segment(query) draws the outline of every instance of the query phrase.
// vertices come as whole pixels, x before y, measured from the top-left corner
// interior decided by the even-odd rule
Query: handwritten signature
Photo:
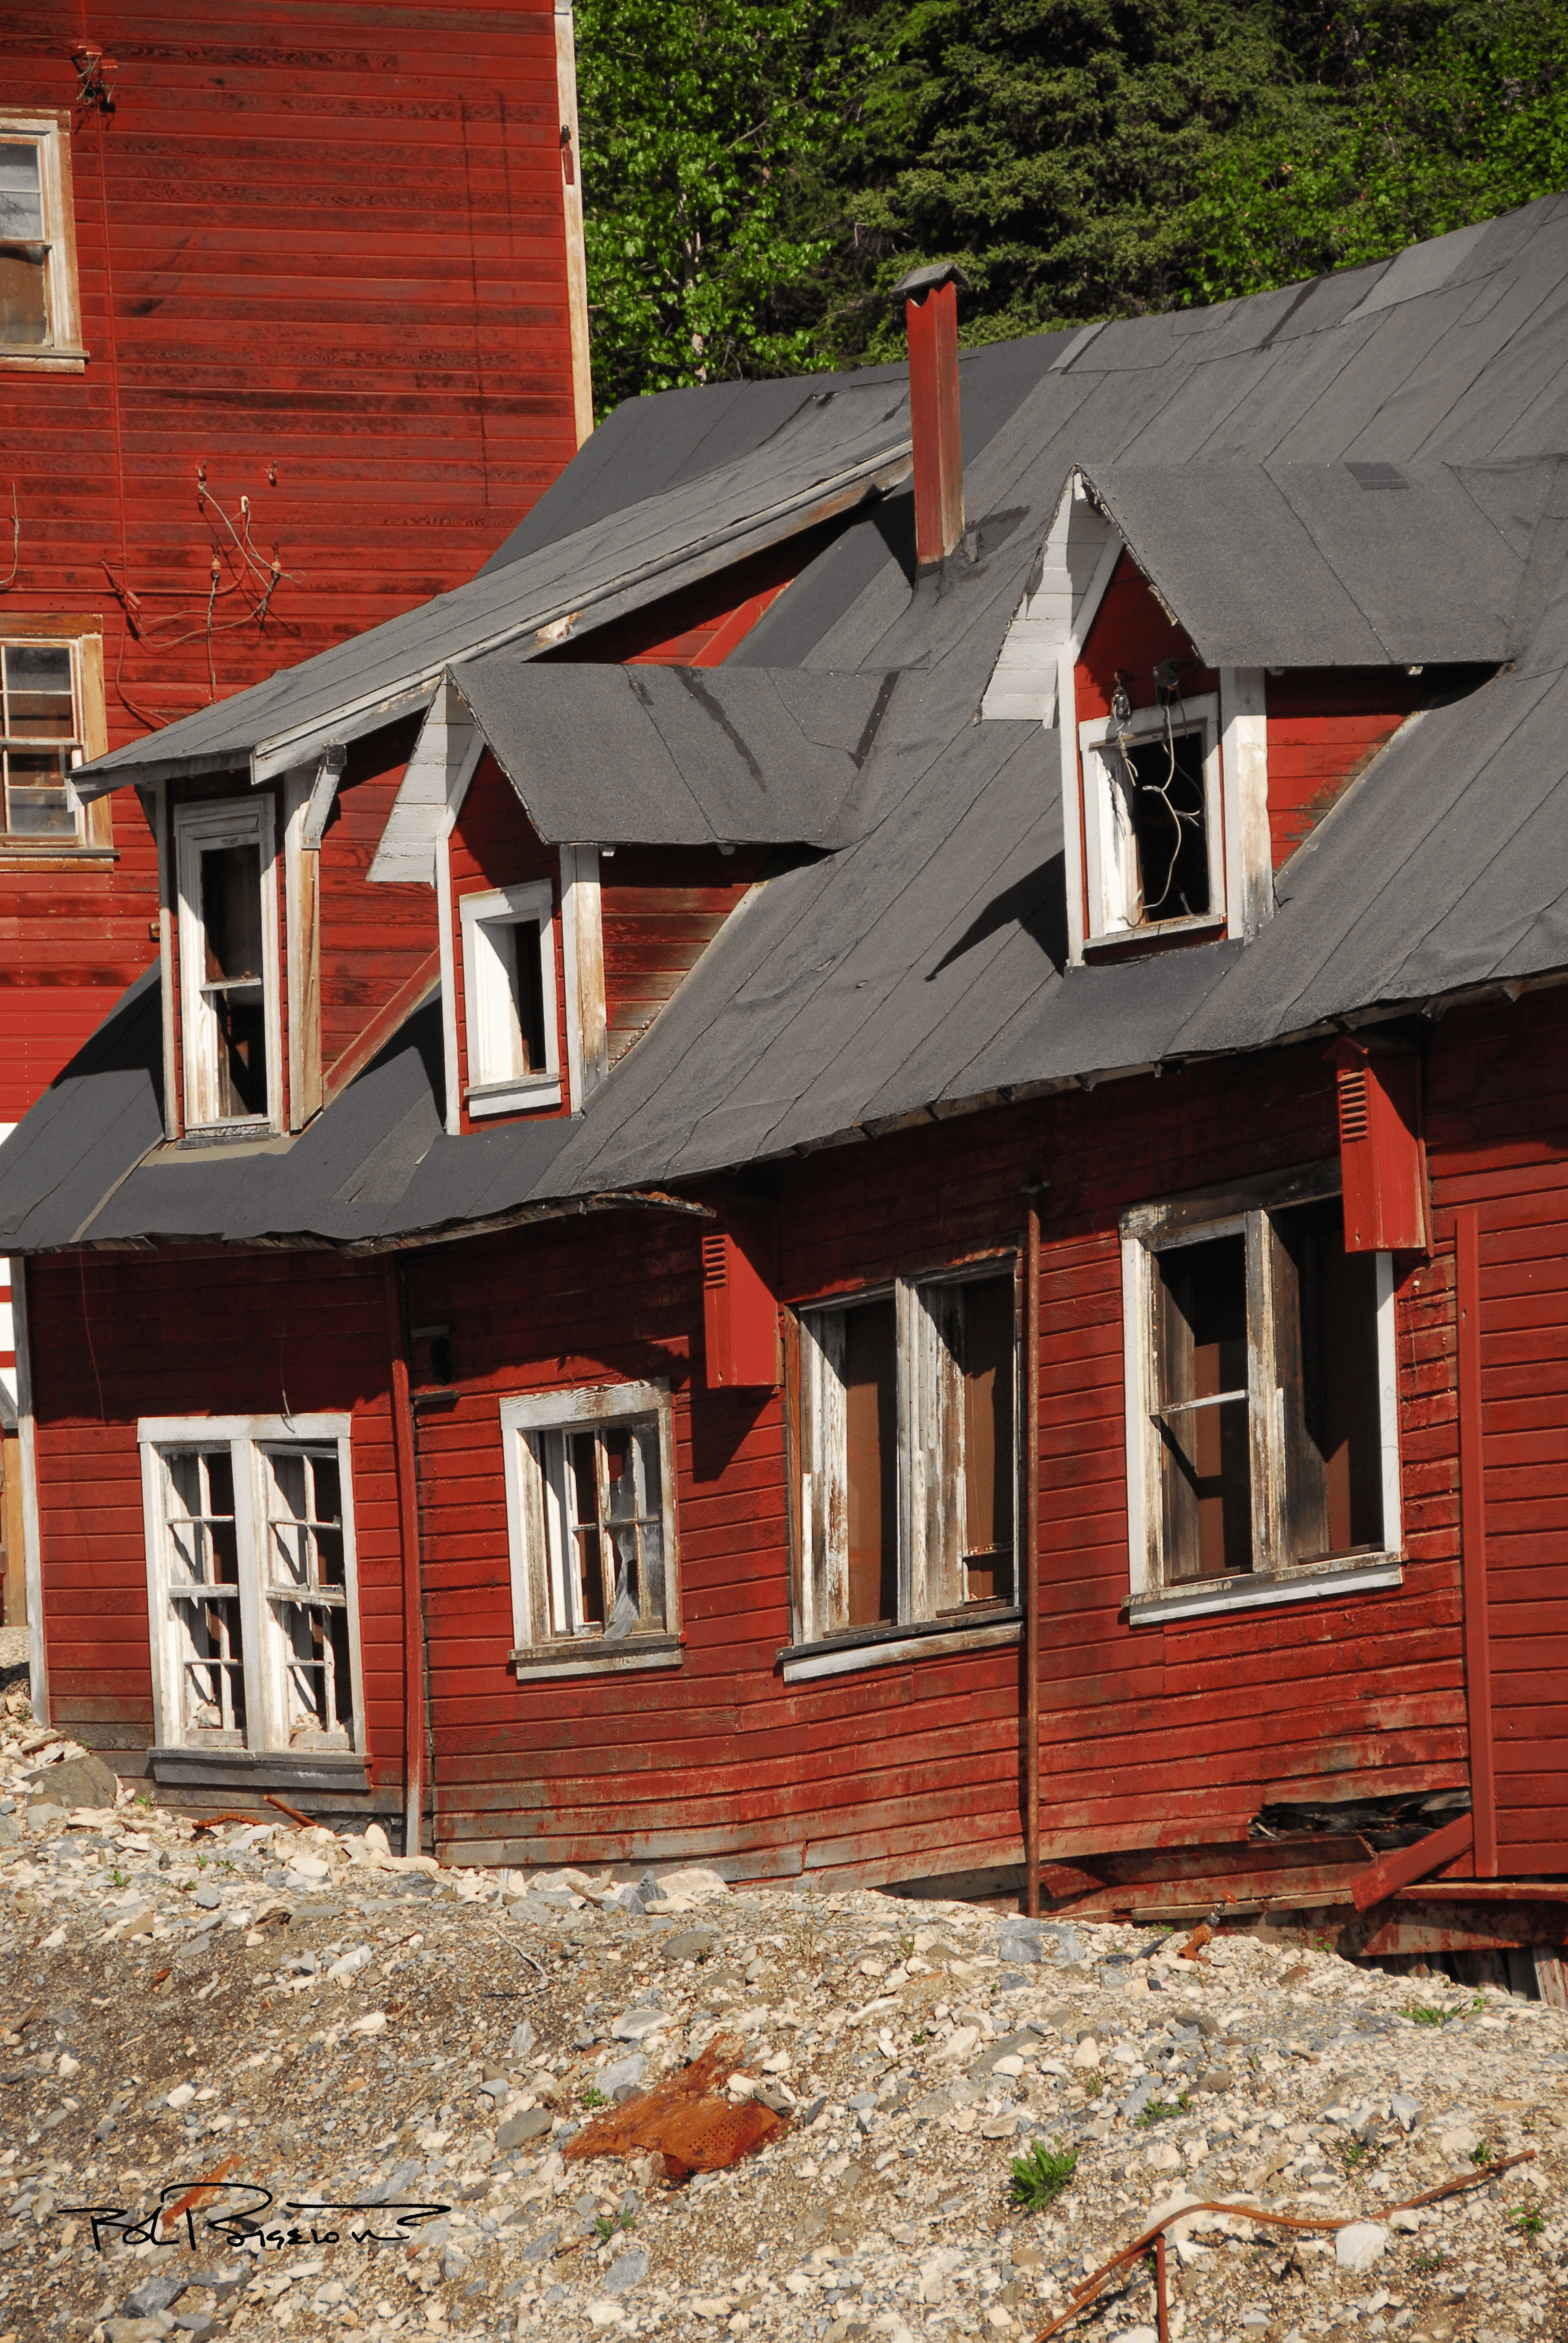
[[[384,2234],[371,2227],[301,2226],[297,2218],[267,2224],[260,2217],[278,2199],[257,2184],[230,2182],[219,2185],[199,2179],[169,2184],[149,2213],[140,2214],[120,2206],[63,2206],[57,2210],[90,2219],[95,2248],[102,2253],[109,2244],[175,2246],[183,2241],[195,2249],[199,2200],[240,2198],[218,2213],[202,2208],[202,2228],[226,2236],[238,2245],[265,2249],[352,2243],[406,2244],[417,2226],[451,2209],[444,2204],[292,2199],[280,2200],[279,2212],[287,2215],[372,2215],[395,2217],[395,2231]]]

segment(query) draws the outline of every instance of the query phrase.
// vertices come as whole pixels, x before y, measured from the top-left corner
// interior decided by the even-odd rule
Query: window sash
[[[83,835],[83,811],[72,799],[68,775],[85,758],[81,648],[75,638],[10,637],[0,634],[0,835],[33,847],[55,841],[75,846]],[[35,695],[14,679],[18,658],[37,651],[64,653],[68,660],[69,734],[28,729],[25,712],[15,702]],[[43,814],[46,819],[28,821],[27,814]],[[49,766],[56,769],[57,778],[45,777]]]
[[[141,1426],[156,1735],[160,1746],[246,1748],[255,1753],[310,1749],[353,1751],[363,1747],[363,1710],[348,1431],[340,1419],[146,1421]],[[227,1527],[232,1578],[215,1576],[208,1562],[212,1523]],[[233,1484],[233,1513],[215,1511],[210,1501],[213,1470],[220,1459]],[[297,1529],[303,1567],[275,1566],[281,1529]],[[315,1495],[326,1470],[339,1509],[337,1520],[324,1519]],[[201,1718],[190,1694],[205,1669],[216,1718]],[[291,1508],[280,1467],[297,1468],[306,1512]],[[202,1505],[193,1511],[177,1484],[192,1479],[192,1466]]]
[[[1169,1208],[1145,1207],[1124,1215],[1122,1246],[1130,1545],[1133,1595],[1194,1585],[1212,1577],[1241,1584],[1332,1563],[1398,1554],[1401,1544],[1398,1402],[1392,1255],[1372,1255],[1372,1337],[1376,1363],[1376,1440],[1380,1537],[1328,1552],[1303,1551],[1302,1524],[1316,1504],[1298,1419],[1302,1404],[1302,1317],[1279,1217],[1338,1194],[1337,1182],[1306,1173],[1278,1182],[1273,1198],[1203,1221],[1201,1199],[1182,1200]],[[1191,1401],[1171,1406],[1161,1362],[1162,1327],[1169,1306],[1161,1264],[1188,1248],[1229,1236],[1241,1238],[1244,1250],[1246,1365],[1242,1383],[1226,1375],[1224,1392],[1209,1395],[1199,1404],[1211,1413],[1245,1405],[1251,1549],[1246,1569],[1178,1573],[1171,1542],[1171,1450],[1182,1435],[1173,1418],[1200,1413]]]
[[[31,149],[35,162],[38,215],[36,233],[30,223],[18,222],[13,233],[0,236],[0,277],[5,277],[7,259],[20,271],[37,271],[41,332],[28,329],[36,310],[27,300],[15,321],[23,330],[9,333],[0,315],[0,366],[42,366],[47,369],[77,371],[86,353],[82,349],[75,261],[68,128],[57,113],[18,109],[0,109],[0,145]],[[4,286],[0,284],[0,309],[4,304]]]
[[[553,892],[548,880],[461,898],[465,1026],[467,1068],[466,1103],[471,1115],[485,1115],[560,1102]],[[528,1022],[538,1028],[533,1047],[524,1031],[525,1003]]]
[[[249,804],[184,807],[176,811],[185,1130],[191,1132],[244,1127],[277,1130],[281,1124],[282,1079],[279,1047],[276,874],[271,801],[266,797]],[[212,972],[206,863],[227,850],[255,848],[258,869],[261,968],[236,975]],[[259,1105],[246,1109],[234,1073],[226,1080],[225,1052],[231,1052],[245,1071],[245,1053],[259,1041],[266,1062]]]
[[[678,1634],[679,1612],[674,1525],[674,1456],[668,1392],[662,1384],[627,1384],[504,1398],[499,1404],[507,1481],[516,1646],[519,1652],[558,1652],[581,1660],[602,1651],[607,1662],[651,1638],[666,1641]],[[625,1458],[621,1475],[611,1471],[618,1447]]]
[[[1185,926],[1218,926],[1227,919],[1219,699],[1210,692],[1191,697],[1171,709],[1140,709],[1121,727],[1112,719],[1089,720],[1079,727],[1079,771],[1083,809],[1089,930],[1085,946],[1144,935],[1154,936]],[[1138,854],[1125,801],[1120,737],[1136,749],[1154,745],[1166,738],[1167,718],[1172,735],[1200,738],[1202,750],[1203,805],[1209,907],[1204,913],[1143,920],[1133,915],[1136,897],[1141,893]]]
[[[1015,1301],[1007,1389],[1010,1539],[980,1558],[1008,1578],[1005,1593],[970,1597],[968,1582],[970,1498],[966,1449],[965,1292],[1002,1278],[1016,1284],[1016,1261],[1001,1255],[962,1274],[907,1278],[799,1314],[800,1642],[871,1632],[884,1622],[854,1618],[850,1538],[850,1383],[846,1380],[850,1313],[891,1300],[895,1310],[894,1381],[897,1603],[892,1625],[971,1620],[997,1604],[1016,1602],[1018,1583],[1018,1401],[1020,1350]]]

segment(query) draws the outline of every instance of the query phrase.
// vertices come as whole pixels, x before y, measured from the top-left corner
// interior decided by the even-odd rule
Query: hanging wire
[[[12,487],[13,518],[13,560],[10,570],[0,582],[0,591],[6,589],[13,584],[18,573],[19,561],[20,528],[16,489],[15,482]]]
[[[1157,918],[1167,902],[1185,841],[1183,824],[1201,831],[1204,820],[1203,809],[1186,810],[1174,804],[1171,793],[1177,781],[1188,779],[1177,769],[1171,700],[1162,699],[1167,768],[1163,780],[1143,779],[1133,761],[1133,745],[1128,729],[1132,713],[1125,691],[1119,691],[1113,709],[1118,751],[1122,762],[1130,799],[1139,795],[1158,797],[1171,823],[1175,840],[1162,886],[1151,898],[1143,882],[1141,850],[1139,858],[1139,877],[1142,919]],[[1184,894],[1179,899],[1182,910],[1191,913]]]

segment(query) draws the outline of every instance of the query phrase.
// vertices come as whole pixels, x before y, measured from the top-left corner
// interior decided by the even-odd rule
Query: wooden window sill
[[[1131,1625],[1161,1624],[1305,1599],[1319,1599],[1396,1587],[1403,1582],[1402,1558],[1398,1554],[1386,1553],[1332,1557],[1284,1571],[1194,1581],[1131,1595],[1127,1609]]]
[[[270,1787],[286,1795],[290,1789],[365,1791],[370,1787],[366,1757],[355,1751],[251,1751],[228,1747],[153,1747],[147,1754],[147,1769],[159,1783],[235,1788],[258,1794]]]
[[[35,349],[25,349],[12,346],[0,348],[0,368],[19,367],[39,370],[80,372],[84,369],[90,354],[84,348],[57,346],[40,347]]]
[[[117,850],[90,844],[74,848],[54,844],[37,849],[24,847],[15,840],[0,839],[0,869],[11,872],[29,871],[56,872],[114,868],[120,858]]]
[[[518,1113],[560,1106],[562,1095],[560,1081],[555,1077],[545,1077],[536,1080],[523,1080],[468,1088],[465,1102],[471,1120],[494,1115]]]
[[[1085,939],[1082,949],[1086,957],[1139,949],[1151,950],[1165,942],[1202,940],[1223,936],[1227,926],[1227,915],[1222,911],[1183,917],[1111,932],[1091,935]]]
[[[678,1635],[646,1634],[621,1638],[611,1644],[598,1637],[515,1648],[508,1656],[519,1683],[593,1675],[613,1675],[642,1670],[679,1667],[683,1663],[682,1641]]]
[[[950,1616],[938,1621],[862,1631],[784,1649],[777,1654],[785,1683],[810,1681],[927,1657],[940,1657],[1017,1643],[1021,1632],[1021,1613],[1014,1607],[999,1611],[988,1608],[983,1617],[961,1624]]]

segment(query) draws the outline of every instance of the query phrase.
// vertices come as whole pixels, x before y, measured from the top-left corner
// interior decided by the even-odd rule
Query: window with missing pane
[[[246,1726],[244,1634],[232,1458],[227,1447],[168,1453],[161,1461],[166,1579],[162,1631],[168,1647],[178,1739],[244,1747]]]
[[[0,110],[0,364],[32,364],[75,369],[82,360],[72,214],[68,129],[58,115]]]
[[[659,1386],[637,1384],[502,1400],[500,1409],[506,1456],[518,1660],[615,1664],[649,1650],[672,1658],[678,1615],[674,1550],[671,1436],[668,1395]]]
[[[79,820],[67,797],[68,776],[84,755],[75,653],[69,643],[0,640],[0,774],[3,778],[5,831],[17,840],[75,843],[79,834]]]
[[[482,1116],[560,1103],[556,1010],[555,937],[552,890],[548,880],[461,898],[467,1108],[471,1116]]]
[[[1338,1193],[1310,1192],[1327,1185],[1327,1175],[1286,1175],[1277,1199],[1204,1220],[1201,1202],[1137,1209],[1124,1217],[1123,1257],[1129,1353],[1129,1484],[1135,1589],[1282,1574],[1396,1552],[1400,1538],[1392,1258],[1348,1251]]]
[[[347,1575],[339,1460],[335,1448],[294,1450],[267,1448],[261,1451],[266,1516],[264,1586],[274,1631],[270,1645],[276,1671],[275,1703],[291,1747],[353,1745],[353,1698]]]
[[[216,804],[181,808],[175,817],[179,873],[180,970],[186,1128],[191,1131],[271,1121],[281,1107],[276,1032],[276,904],[270,801],[236,805]]]
[[[1081,726],[1087,937],[1089,944],[1217,923],[1225,911],[1218,699],[1210,696],[1122,713]]]

